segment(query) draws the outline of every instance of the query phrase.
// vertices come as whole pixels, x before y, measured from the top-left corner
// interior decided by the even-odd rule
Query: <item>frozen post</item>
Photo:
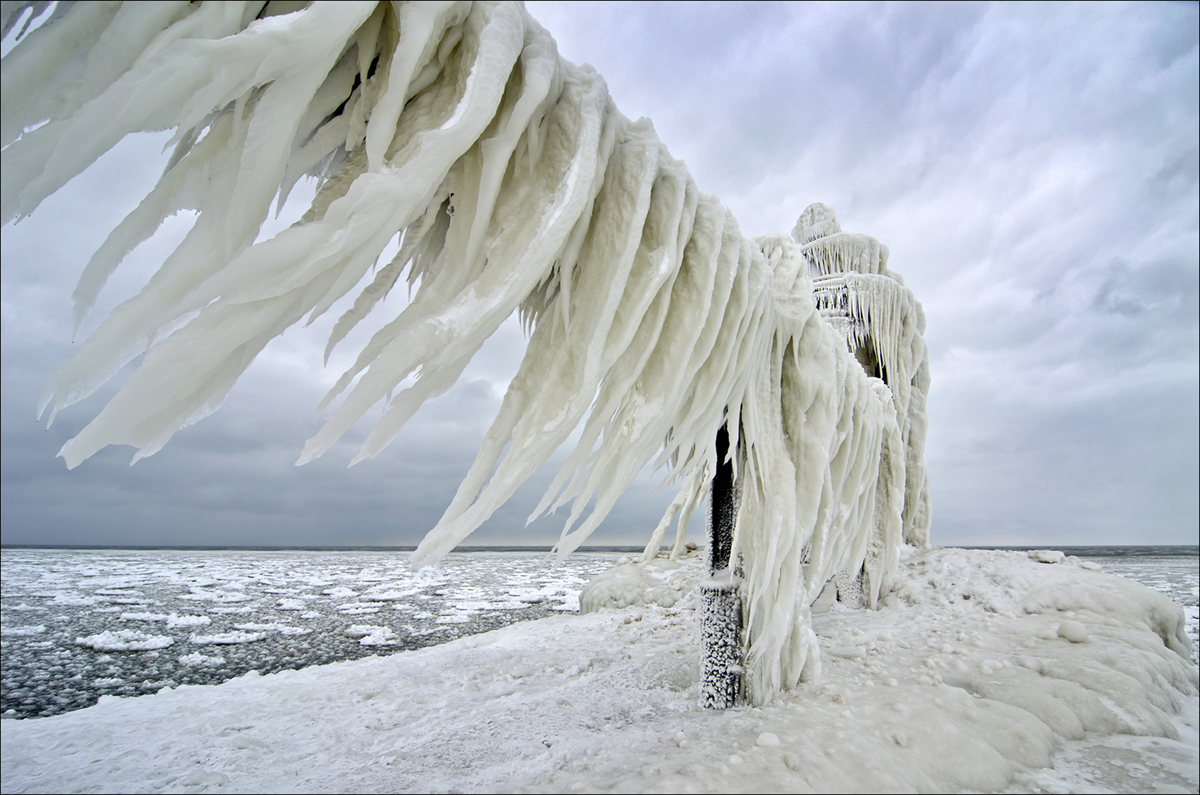
[[[736,703],[740,689],[742,671],[740,653],[741,607],[731,554],[737,504],[732,460],[727,460],[730,442],[726,424],[718,430],[716,441],[717,466],[712,483],[712,499],[708,541],[709,557],[709,577],[701,587],[701,610],[703,651],[702,690],[704,708],[725,709]]]

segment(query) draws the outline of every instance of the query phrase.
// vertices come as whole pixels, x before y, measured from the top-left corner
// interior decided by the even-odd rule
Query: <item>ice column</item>
[[[703,658],[702,681],[702,705],[711,709],[724,709],[736,704],[741,688],[741,602],[738,591],[739,582],[731,556],[738,499],[727,426],[721,426],[716,438],[717,468],[713,478],[708,540],[709,576],[701,585],[701,615]]]

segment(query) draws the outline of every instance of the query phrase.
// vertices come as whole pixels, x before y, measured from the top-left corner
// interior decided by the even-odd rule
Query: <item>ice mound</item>
[[[1073,621],[1064,621],[1058,628],[1056,632],[1057,636],[1065,639],[1073,643],[1086,643],[1090,639],[1086,629],[1079,622]]]
[[[1010,717],[1050,731],[1060,739],[1081,740],[1090,733],[1152,735],[1180,741],[1181,735],[1171,716],[1195,713],[1198,676],[1184,628],[1182,609],[1164,596],[1131,581],[1076,567],[1043,567],[1021,553],[969,551],[945,549],[910,555],[895,590],[885,601],[881,617],[897,606],[911,628],[899,634],[911,649],[897,650],[894,642],[877,646],[878,653],[914,658],[917,680],[952,686],[977,698],[1019,710]],[[877,623],[872,615],[863,624]]]
[[[1027,554],[1030,559],[1041,563],[1052,564],[1061,563],[1067,558],[1061,551],[1055,550],[1030,550]]]
[[[986,615],[1057,615],[1088,623],[1074,614],[1107,626],[1116,625],[1152,630],[1166,648],[1189,660],[1192,652],[1182,609],[1167,597],[1124,578],[1110,576],[1086,567],[1029,565],[1030,557],[1017,552],[994,552],[994,564],[1003,567],[1003,577],[977,559],[978,551],[947,549],[921,553],[905,547],[908,558],[905,577],[899,578],[894,591],[880,602],[889,605],[897,600],[913,606],[932,606],[935,602],[952,614],[974,614],[981,607]],[[1047,631],[1057,639],[1060,620],[1052,625],[1039,626],[1038,631]]]
[[[580,612],[591,613],[606,608],[619,609],[634,606],[655,604],[667,608],[686,605],[693,608],[700,570],[689,561],[682,563],[663,556],[643,562],[626,561],[595,577],[585,585],[579,596]]]

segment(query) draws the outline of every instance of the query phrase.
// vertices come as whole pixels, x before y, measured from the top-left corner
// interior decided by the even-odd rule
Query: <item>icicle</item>
[[[562,464],[534,514],[571,504],[557,548],[565,556],[593,533],[639,470],[652,461],[681,488],[642,555],[655,555],[671,520],[678,517],[672,557],[684,550],[688,516],[710,491],[718,429],[726,425],[741,498],[733,546],[743,585],[747,693],[759,704],[821,669],[809,607],[833,575],[860,576],[873,607],[894,575],[900,543],[928,544],[930,495],[923,459],[929,379],[922,308],[887,265],[888,249],[870,236],[843,232],[830,208],[811,204],[792,233],[748,240],[716,198],[702,193],[645,122],[622,117],[598,74],[562,61],[549,34],[515,3],[316,3],[300,8],[253,3],[63,4],[4,58],[2,209],[4,220],[25,214],[129,132],[175,127],[174,153],[158,184],[111,234],[84,270],[75,293],[77,324],[126,254],[180,208],[197,211],[196,224],[139,294],[121,304],[48,380],[39,409],[55,412],[89,394],[140,353],[147,356],[115,397],[60,453],[72,468],[107,444],[132,444],[136,460],[160,450],[174,432],[217,409],[238,377],[271,339],[359,290],[329,337],[325,357],[404,275],[412,300],[371,338],[317,409],[342,399],[300,455],[300,464],[323,454],[374,404],[387,408],[351,463],[376,455],[425,401],[450,388],[486,339],[515,311],[529,334],[526,352],[473,464],[448,508],[414,553],[413,564],[434,563],[487,519],[577,430],[581,439]],[[317,194],[301,221],[267,241],[254,242],[262,222],[304,174],[317,179]],[[366,279],[395,235],[403,234],[396,258]],[[20,15],[4,5],[6,31]]]

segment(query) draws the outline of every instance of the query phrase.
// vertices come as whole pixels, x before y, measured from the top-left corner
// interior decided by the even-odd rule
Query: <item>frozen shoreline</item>
[[[253,674],[215,686],[189,686],[133,699],[105,698],[95,707],[49,718],[1,722],[3,791],[677,791],[978,790],[1197,791],[1198,668],[1165,645],[1181,643],[1183,612],[1168,599],[1130,581],[1069,564],[1037,564],[1023,553],[907,548],[896,588],[879,611],[848,611],[836,605],[813,620],[822,648],[822,677],[761,707],[715,713],[698,710],[698,637],[690,590],[700,569],[697,555],[677,569],[661,560],[644,568],[645,582],[676,601],[672,607],[650,604],[533,621],[411,652],[261,676]],[[1082,626],[1088,641],[1076,644],[1059,635],[1068,621]]]
[[[411,571],[408,554],[395,551],[348,551],[4,550],[2,635],[4,666],[0,706],[4,719],[44,717],[94,705],[101,695],[137,696],[184,684],[213,685],[255,670],[265,674],[433,645],[531,618],[578,610],[578,592],[591,577],[616,563],[619,553],[578,554],[556,568],[546,552],[482,551],[451,554],[438,570]],[[135,646],[161,647],[136,653]]]

